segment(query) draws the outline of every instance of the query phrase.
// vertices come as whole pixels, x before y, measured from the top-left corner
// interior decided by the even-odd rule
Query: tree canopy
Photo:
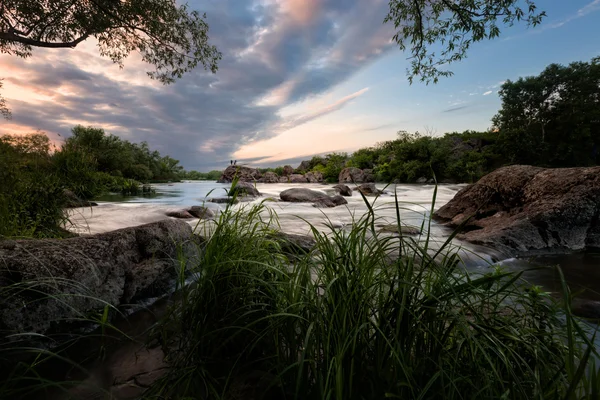
[[[600,149],[600,56],[588,62],[574,62],[567,66],[552,63],[540,75],[521,78],[515,81],[508,80],[503,84],[499,93],[502,101],[502,106],[493,121],[499,132],[502,143],[511,158],[507,162],[532,164],[545,166],[562,167],[596,165],[600,159],[598,153]]]
[[[498,37],[500,33],[500,25],[511,26],[520,21],[532,26],[539,24],[546,13],[538,11],[534,1],[530,0],[390,0],[390,10],[384,21],[393,23],[397,31],[393,38],[402,50],[409,48],[411,55],[411,65],[408,71],[410,83],[416,77],[422,81],[436,83],[439,78],[452,75],[451,71],[444,69],[446,65],[465,58],[468,50],[473,43]]]
[[[221,55],[217,48],[208,42],[208,25],[205,20],[206,16],[189,9],[187,5],[177,6],[174,0],[135,0],[131,1],[111,0],[3,0],[0,4],[0,52],[25,57],[31,56],[34,47],[51,48],[72,48],[89,38],[96,38],[101,55],[109,58],[120,65],[131,52],[140,52],[143,61],[153,66],[154,70],[148,72],[149,76],[164,83],[170,83],[201,63],[204,68],[215,72]]]
[[[8,120],[11,116],[10,112],[6,104],[6,100],[0,95],[0,115]],[[2,80],[0,80],[0,90],[2,87]]]

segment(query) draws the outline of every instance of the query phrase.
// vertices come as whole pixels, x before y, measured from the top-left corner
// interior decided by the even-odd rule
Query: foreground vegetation
[[[562,299],[554,299],[540,289],[521,280],[521,275],[490,266],[489,273],[469,275],[461,268],[459,253],[447,243],[437,246],[426,236],[419,240],[376,233],[374,226],[378,222],[372,210],[356,221],[349,230],[312,231],[317,244],[308,252],[277,235],[277,217],[262,204],[238,209],[227,208],[209,230],[197,232],[209,236],[201,246],[202,256],[197,265],[182,259],[180,264],[189,268],[193,283],[185,285],[186,274],[181,270],[178,295],[169,314],[155,326],[149,340],[162,344],[171,367],[167,375],[152,385],[144,398],[245,399],[370,399],[375,398],[444,399],[595,399],[600,391],[600,376],[593,360],[598,355],[585,325],[572,316],[569,306],[571,296],[565,284]],[[78,383],[48,380],[43,370],[69,353],[29,349],[23,349],[30,354],[0,383],[0,398],[18,398],[26,392],[36,398],[47,390],[67,390]],[[0,348],[0,358],[14,361],[19,349],[13,343]],[[107,327],[106,314],[95,322]],[[402,205],[395,203],[399,215]]]
[[[596,398],[600,376],[588,356],[597,351],[569,310],[570,295],[565,285],[564,298],[556,302],[538,287],[529,287],[518,275],[493,268],[485,275],[469,275],[461,269],[459,254],[447,244],[434,248],[427,237],[418,242],[411,239],[379,235],[375,231],[376,216],[371,212],[355,222],[349,232],[332,228],[324,233],[312,228],[317,243],[310,254],[283,252],[288,247],[272,234],[277,225],[276,216],[260,205],[249,209],[224,211],[203,250],[202,261],[194,271],[194,285],[181,287],[181,296],[170,316],[156,330],[172,361],[170,373],[151,388],[149,398],[209,398],[366,399],[383,398],[428,399],[500,398],[521,399]]]

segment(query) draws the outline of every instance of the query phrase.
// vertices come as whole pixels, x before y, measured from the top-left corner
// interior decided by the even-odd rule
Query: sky
[[[386,0],[190,0],[190,7],[206,13],[211,41],[223,54],[216,75],[198,68],[171,85],[165,86],[148,78],[145,71],[152,70],[134,54],[127,59],[123,69],[100,56],[92,39],[73,49],[35,49],[32,57],[25,59],[0,54],[0,78],[4,78],[2,92],[13,114],[12,120],[0,120],[0,134],[43,131],[58,143],[69,135],[72,127],[78,124],[105,128],[106,132],[134,142],[147,141],[150,147],[179,160],[186,169],[203,171],[225,168],[233,158],[244,164],[264,167],[298,163],[316,154],[338,151],[349,152],[395,138],[398,130],[441,135],[447,132],[488,129],[501,104],[498,92],[503,82],[540,73],[548,64],[587,61],[600,54],[600,0],[537,0],[538,7],[548,14],[539,27],[529,28],[521,25],[503,29],[500,38],[475,44],[464,60],[449,67],[455,74],[429,86],[416,81],[411,86],[407,79],[408,53],[400,51],[391,39],[394,34],[393,25],[382,23],[389,6]]]

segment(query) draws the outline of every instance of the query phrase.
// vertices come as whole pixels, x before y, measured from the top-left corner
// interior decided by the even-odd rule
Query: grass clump
[[[354,222],[349,230],[335,230],[332,225],[326,233],[311,228],[317,244],[312,253],[288,257],[272,234],[277,218],[261,205],[234,210],[230,207],[220,215],[213,232],[204,245],[202,259],[194,273],[193,284],[182,288],[182,296],[157,333],[170,354],[171,372],[147,392],[149,398],[298,399],[364,399],[397,398],[407,399],[468,398],[529,399],[596,398],[599,380],[590,355],[596,354],[590,339],[562,302],[554,301],[538,287],[525,288],[520,275],[493,268],[489,274],[470,275],[461,268],[458,253],[447,244],[432,253],[427,237],[425,241],[379,234],[375,229],[376,218],[372,210]],[[565,285],[565,305],[571,299]]]

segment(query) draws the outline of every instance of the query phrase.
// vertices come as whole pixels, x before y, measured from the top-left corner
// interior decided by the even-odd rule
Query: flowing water
[[[191,181],[179,183],[154,185],[156,194],[137,197],[112,194],[99,198],[97,207],[72,209],[70,213],[70,229],[81,234],[93,234],[152,222],[167,218],[165,213],[196,205],[203,205],[218,212],[224,208],[223,204],[208,202],[210,198],[225,197],[230,184],[200,181]],[[453,245],[461,247],[461,254],[467,268],[473,271],[486,272],[495,264],[499,264],[510,270],[526,270],[524,276],[531,283],[540,285],[551,291],[559,291],[558,277],[553,265],[560,265],[566,278],[573,290],[584,290],[580,297],[592,300],[600,300],[600,254],[584,253],[523,259],[508,258],[492,249],[472,245],[455,239]],[[366,213],[368,209],[362,198],[356,191],[352,197],[347,197],[348,205],[331,208],[316,208],[308,203],[291,203],[278,201],[280,192],[291,187],[305,187],[331,195],[335,194],[332,185],[314,184],[256,184],[262,196],[248,203],[239,203],[234,207],[242,207],[268,199],[265,204],[277,214],[281,230],[290,233],[309,234],[309,223],[322,230],[328,230],[327,224],[341,230],[350,226],[352,222]],[[395,191],[400,203],[402,224],[424,229],[424,235],[427,230],[435,185],[413,185],[407,184],[387,185],[377,184],[378,188],[386,190],[385,194],[377,198],[368,198],[373,202],[378,225],[396,225]],[[447,203],[464,185],[439,185],[433,211]],[[440,244],[446,241],[452,230],[432,221],[429,231],[432,242]],[[199,232],[203,225],[197,219],[185,220]]]

